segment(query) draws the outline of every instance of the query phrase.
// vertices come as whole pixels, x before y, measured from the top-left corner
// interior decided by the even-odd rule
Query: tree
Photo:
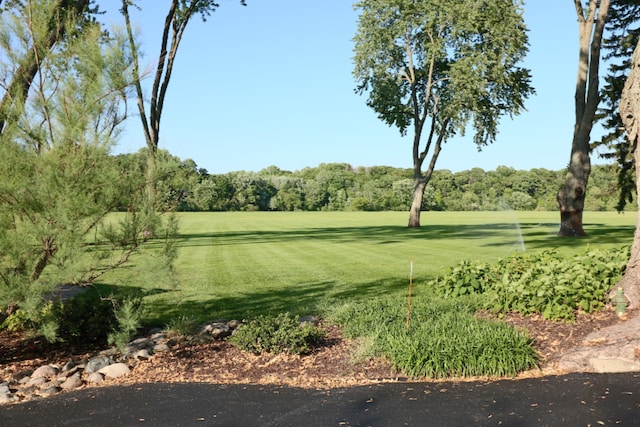
[[[5,2],[2,12],[6,14],[21,14],[30,19],[37,16],[40,21],[40,25],[37,29],[39,36],[31,40],[33,44],[25,48],[20,63],[16,64],[15,72],[11,73],[11,80],[3,85],[4,93],[0,102],[0,134],[4,129],[6,122],[13,113],[13,107],[18,108],[27,98],[34,79],[39,70],[39,64],[55,46],[62,42],[65,38],[75,34],[92,21],[91,15],[98,12],[97,7],[91,7],[91,0],[61,1],[52,3],[47,7],[35,7],[33,2],[22,2],[9,0]],[[68,24],[73,21],[73,25]]]
[[[66,15],[56,15],[60,2],[53,0],[31,0],[0,16],[0,74],[12,81],[32,52],[48,45],[52,16],[64,20],[64,34],[73,34],[49,49],[45,56],[36,55],[36,72],[31,82],[27,98],[14,100],[0,137],[0,309],[7,315],[19,313],[19,318],[36,325],[41,319],[44,295],[60,284],[85,284],[126,263],[137,253],[147,239],[141,229],[137,207],[139,192],[129,170],[119,168],[110,151],[116,140],[118,130],[125,117],[124,103],[130,82],[124,79],[129,62],[123,38],[116,34],[107,36],[97,23],[88,23],[78,30],[77,21]],[[128,213],[118,221],[106,217],[126,200]],[[55,338],[55,327],[46,322],[46,338]]]
[[[602,104],[596,117],[608,131],[594,146],[607,148],[611,151],[603,153],[602,157],[615,160],[617,164],[618,202],[615,208],[619,211],[623,211],[628,203],[634,201],[635,185],[634,176],[635,172],[633,146],[629,143],[618,109],[622,91],[629,72],[631,59],[634,49],[640,37],[640,29],[637,25],[640,19],[640,0],[622,0],[614,2],[610,5],[609,15],[606,26],[607,34],[603,41],[604,59],[609,63],[608,72],[604,79],[605,83],[601,91]]]
[[[149,102],[149,109],[148,114],[145,105],[145,98],[142,88],[142,78],[138,48],[132,28],[129,10],[129,6],[135,6],[134,0],[122,0],[122,6],[121,11],[124,17],[129,41],[129,46],[133,55],[133,72],[136,88],[138,110],[145,138],[148,156],[147,169],[147,197],[149,209],[154,209],[156,202],[156,191],[155,187],[157,156],[162,112],[177,53],[185,30],[191,18],[199,14],[204,21],[219,6],[214,0],[171,0],[165,19],[163,28],[160,48],[157,60]],[[241,0],[241,5],[246,5],[245,1]]]
[[[419,227],[423,195],[444,144],[457,133],[463,134],[471,120],[474,133],[474,141],[478,148],[495,141],[500,116],[519,114],[527,97],[532,93],[529,71],[517,65],[526,55],[528,42],[520,1],[504,0],[436,0],[416,2],[409,0],[362,0],[354,4],[361,12],[355,37],[354,75],[359,93],[369,92],[368,104],[386,124],[397,127],[403,136],[413,127],[412,155],[414,188],[408,227]],[[422,165],[431,156],[425,172]],[[423,133],[426,137],[423,145]]]
[[[575,97],[575,120],[570,159],[564,183],[557,193],[557,200],[560,213],[560,223],[559,236],[567,237],[584,236],[583,221],[584,204],[589,176],[591,169],[590,155],[591,151],[590,142],[590,136],[600,99],[599,92],[599,73],[600,55],[602,40],[610,4],[610,0],[589,0],[586,9],[582,4],[582,0],[574,0],[575,7],[578,20],[579,38],[579,53],[578,70]]]
[[[630,71],[622,92],[619,109],[619,112],[629,141],[634,148],[633,150],[636,165],[640,163],[640,150],[637,150],[637,146],[640,141],[640,41],[637,42],[632,58]],[[630,258],[627,265],[625,273],[619,285],[623,288],[626,295],[630,302],[629,308],[637,308],[640,304],[640,214],[637,221]],[[640,168],[636,168],[636,194],[640,194]]]

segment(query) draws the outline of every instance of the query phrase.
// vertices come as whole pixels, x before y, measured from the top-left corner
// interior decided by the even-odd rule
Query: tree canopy
[[[528,41],[520,2],[508,0],[485,1],[455,0],[435,0],[416,2],[409,0],[364,0],[356,2],[355,7],[360,10],[354,48],[354,76],[357,82],[357,92],[368,93],[367,105],[372,108],[385,123],[397,127],[403,136],[413,127],[412,155],[415,193],[409,225],[418,227],[422,194],[430,179],[443,144],[455,134],[464,134],[470,122],[474,132],[473,140],[479,148],[494,141],[498,132],[498,121],[504,115],[519,114],[524,107],[524,101],[533,91],[528,70],[519,66],[527,51]],[[427,169],[423,173],[422,166],[430,155]]]

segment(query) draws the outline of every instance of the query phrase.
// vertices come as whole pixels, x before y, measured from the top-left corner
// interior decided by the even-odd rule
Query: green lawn
[[[201,321],[219,318],[249,318],[259,314],[289,311],[301,314],[317,312],[317,304],[356,297],[360,299],[387,294],[407,292],[410,264],[413,259],[414,291],[420,293],[422,284],[463,259],[493,261],[518,251],[536,251],[555,248],[562,253],[575,253],[590,247],[618,247],[632,243],[636,214],[584,213],[585,228],[589,236],[581,239],[560,239],[556,237],[559,213],[552,212],[424,212],[420,229],[407,229],[408,212],[299,212],[234,212],[230,213],[179,213],[180,234],[176,275],[178,284],[175,288],[152,272],[132,278],[120,273],[107,277],[106,282],[148,290],[149,321],[162,323],[183,315]]]

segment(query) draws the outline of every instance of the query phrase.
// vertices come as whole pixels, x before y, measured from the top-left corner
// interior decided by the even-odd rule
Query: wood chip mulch
[[[134,362],[131,374],[122,379],[105,381],[104,385],[141,383],[146,382],[204,382],[226,384],[270,384],[322,389],[371,384],[377,382],[407,380],[394,370],[387,360],[354,360],[358,344],[344,338],[337,327],[324,325],[327,336],[325,345],[304,356],[284,354],[274,355],[269,354],[257,355],[241,351],[225,341],[195,344],[184,341],[170,351],[157,354],[148,360]],[[575,323],[550,322],[538,316],[525,317],[513,314],[504,318],[508,323],[528,331],[541,358],[541,367],[518,375],[524,377],[538,376],[558,373],[553,366],[565,352],[579,345],[590,332],[620,321],[612,310],[594,314],[579,315]],[[23,375],[43,364],[50,363],[63,364],[70,360],[86,360],[97,353],[97,349],[80,349],[48,344],[37,340],[28,340],[18,334],[0,331],[0,382]]]

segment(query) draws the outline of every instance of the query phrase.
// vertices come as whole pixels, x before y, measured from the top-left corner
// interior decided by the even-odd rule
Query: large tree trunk
[[[586,140],[576,141],[575,136],[573,145],[576,147],[572,152],[571,160],[568,172],[563,186],[556,195],[561,217],[560,229],[558,235],[564,237],[574,237],[586,235],[583,226],[583,214],[587,185],[591,169],[589,153],[589,137],[587,136]]]
[[[622,121],[624,125],[631,147],[634,151],[635,166],[636,174],[636,190],[638,195],[640,195],[640,153],[636,146],[640,140],[640,42],[638,42],[633,55],[631,65],[631,69],[623,90],[621,97],[619,109]],[[623,289],[629,301],[629,308],[637,308],[640,304],[640,205],[639,207],[638,218],[630,257],[624,276],[619,284]],[[612,297],[618,287],[612,291]]]
[[[583,214],[587,185],[591,169],[590,160],[590,135],[599,101],[599,67],[601,44],[604,28],[611,0],[589,0],[587,9],[582,8],[582,0],[574,0],[578,20],[579,36],[579,59],[577,80],[575,96],[575,123],[569,167],[564,184],[557,194],[557,199],[561,217],[559,236],[569,237],[584,236],[585,232],[583,228]]]
[[[410,210],[409,227],[420,227],[420,219],[421,209],[424,193],[427,183],[422,180],[420,180],[415,183],[414,188],[414,193],[413,198],[412,205]]]

